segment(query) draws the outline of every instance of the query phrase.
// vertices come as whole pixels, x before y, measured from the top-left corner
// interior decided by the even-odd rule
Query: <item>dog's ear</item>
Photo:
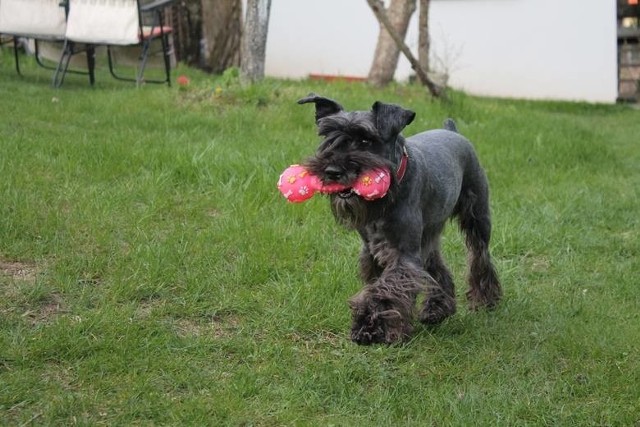
[[[316,93],[310,93],[308,96],[297,101],[299,103],[297,104],[315,103],[316,109],[315,119],[316,117],[316,123],[321,119],[327,116],[336,114],[341,111],[343,111],[343,107],[335,101],[315,94]]]
[[[372,111],[374,115],[376,126],[380,135],[384,141],[387,141],[394,138],[409,124],[415,119],[415,112],[403,108],[397,105],[391,104],[386,104],[376,100],[372,107]]]

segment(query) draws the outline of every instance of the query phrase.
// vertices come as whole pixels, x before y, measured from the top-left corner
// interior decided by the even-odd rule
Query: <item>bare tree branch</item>
[[[418,24],[419,28],[418,49],[418,61],[423,70],[427,72],[431,70],[429,61],[430,47],[429,24],[429,12],[430,0],[419,0],[419,15]]]

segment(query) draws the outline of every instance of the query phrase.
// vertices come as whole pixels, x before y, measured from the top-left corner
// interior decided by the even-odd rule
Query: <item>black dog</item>
[[[488,182],[470,142],[458,133],[453,120],[446,120],[444,129],[424,132],[405,139],[400,133],[415,118],[415,113],[395,105],[374,102],[371,111],[346,112],[338,102],[313,94],[299,100],[298,104],[315,103],[318,132],[324,138],[316,153],[305,165],[310,172],[320,177],[323,182],[351,185],[362,171],[384,167],[395,172],[387,196],[368,202],[349,190],[330,195],[332,212],[339,222],[358,231],[363,241],[360,257],[360,274],[365,287],[350,300],[353,317],[351,339],[359,344],[392,343],[405,340],[411,335],[414,304],[419,292],[427,292],[419,318],[424,324],[437,324],[456,312],[456,305],[453,278],[440,254],[440,236],[447,220],[455,216],[465,234],[470,266],[467,297],[471,308],[494,307],[501,298],[501,287],[489,253],[491,228]]]

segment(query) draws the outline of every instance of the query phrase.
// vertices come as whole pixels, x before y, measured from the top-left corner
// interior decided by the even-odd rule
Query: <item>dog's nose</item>
[[[337,181],[338,180],[342,177],[342,170],[338,167],[331,165],[325,168],[324,172],[327,178],[331,180]]]

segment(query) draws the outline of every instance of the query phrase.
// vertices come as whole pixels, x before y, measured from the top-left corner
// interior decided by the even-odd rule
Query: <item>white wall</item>
[[[614,102],[617,95],[616,2],[609,0],[431,0],[430,26],[435,64],[448,69],[451,86],[474,94],[505,97],[580,100],[599,102]],[[365,0],[272,0],[271,17],[267,50],[266,74],[273,76],[300,78],[312,73],[357,76],[366,77],[372,60],[378,33],[378,25]],[[414,15],[406,41],[415,53],[417,44],[417,16]],[[401,58],[395,78],[404,79],[412,72],[406,59]]]
[[[378,33],[378,25],[365,0],[272,0],[266,58],[266,73],[273,76],[290,77],[305,77],[312,73],[366,76],[372,61]]]
[[[614,102],[617,96],[616,2],[611,0],[444,0],[432,2],[431,33],[436,53],[441,55],[448,50],[450,55],[460,54],[452,61],[451,85],[474,93],[488,95]]]

